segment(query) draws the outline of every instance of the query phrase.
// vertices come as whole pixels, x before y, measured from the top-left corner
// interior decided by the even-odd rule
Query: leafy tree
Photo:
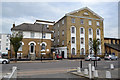
[[[92,42],[92,43],[91,47],[94,52],[95,57],[97,58],[97,53],[99,49],[100,41],[98,39],[94,39]],[[96,63],[96,67],[97,65],[97,59],[95,59]],[[94,64],[95,66],[95,61]]]
[[[11,36],[10,37],[10,42],[13,46],[13,47],[15,54],[15,61],[17,61],[17,54],[18,50],[22,44],[21,42],[23,38],[23,34],[20,32],[13,32]]]

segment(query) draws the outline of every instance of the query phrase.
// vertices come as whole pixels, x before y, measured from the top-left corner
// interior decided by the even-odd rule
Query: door
[[[62,51],[62,58],[64,58],[64,51]]]
[[[34,44],[32,42],[30,45],[30,52],[33,53],[34,51]]]

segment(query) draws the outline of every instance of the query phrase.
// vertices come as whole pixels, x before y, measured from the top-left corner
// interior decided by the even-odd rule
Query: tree
[[[94,52],[95,58],[96,58],[94,62],[94,66],[97,66],[97,53],[99,49],[100,41],[98,39],[94,39],[92,42],[92,46],[91,47]],[[96,64],[95,62],[96,60]]]
[[[17,61],[17,54],[18,50],[22,44],[21,42],[23,38],[23,34],[20,32],[16,32],[12,33],[12,35],[10,37],[10,42],[13,47],[15,54],[15,61]]]

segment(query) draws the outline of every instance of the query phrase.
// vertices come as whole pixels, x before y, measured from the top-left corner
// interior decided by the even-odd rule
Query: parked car
[[[86,57],[85,58],[86,61],[98,60],[98,61],[102,59],[100,57],[96,57],[92,54],[93,55],[89,55]]]
[[[56,54],[55,59],[62,59],[62,55],[60,54]]]
[[[6,59],[0,58],[0,63],[5,64],[9,64],[10,62],[10,60]]]
[[[117,56],[113,55],[107,55],[103,58],[106,60],[117,60],[119,58]]]

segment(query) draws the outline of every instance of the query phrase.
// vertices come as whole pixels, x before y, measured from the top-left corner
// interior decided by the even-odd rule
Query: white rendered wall
[[[75,48],[75,56],[76,54],[76,27],[75,26],[71,26],[71,30],[70,28],[71,32],[71,55],[72,53],[72,48]],[[72,27],[75,27],[75,33],[72,33]],[[75,43],[72,43],[72,37],[75,37]]]
[[[85,30],[82,26],[80,29],[80,56],[81,54],[81,50],[83,47],[84,51],[84,56],[85,54]],[[81,44],[81,38],[84,38],[83,44]],[[81,28],[83,28],[83,34],[81,34]]]

